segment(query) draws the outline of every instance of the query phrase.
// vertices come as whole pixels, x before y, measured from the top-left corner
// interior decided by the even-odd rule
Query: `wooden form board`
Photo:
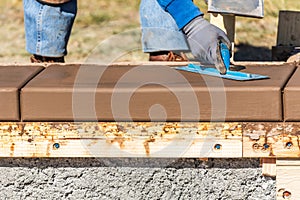
[[[289,62],[293,59],[292,58],[290,59],[291,56],[299,51],[295,49],[300,46],[300,34],[299,36],[300,28],[300,12],[298,11],[285,11],[283,10],[279,12],[279,17],[277,39],[277,45],[272,47],[272,60],[280,60]]]
[[[172,123],[150,122],[144,123],[140,122],[120,123],[111,122],[63,123],[0,123],[0,157],[159,157],[167,157],[171,158],[188,157],[196,158],[205,157],[242,157],[242,134],[241,125],[237,123]]]
[[[271,122],[267,123],[244,123],[243,128],[243,157],[258,157],[281,158],[296,158],[300,157],[300,123],[274,123]]]
[[[247,122],[249,123],[212,123],[190,122],[38,122],[8,123],[2,122],[0,125],[0,157],[172,157],[209,158],[221,157],[232,158],[238,157],[251,158],[300,158],[300,123],[275,123],[271,122],[259,123]],[[269,162],[265,162],[265,164],[274,164]],[[57,144],[60,148],[55,148]]]

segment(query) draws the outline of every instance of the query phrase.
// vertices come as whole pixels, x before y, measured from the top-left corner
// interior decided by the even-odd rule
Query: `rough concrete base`
[[[85,159],[81,158],[71,159],[14,159],[6,158],[1,160],[0,165],[0,199],[94,199],[185,199],[265,199],[275,199],[275,180],[261,176],[261,168],[259,168],[259,160],[255,159],[210,159],[207,163],[196,159]]]

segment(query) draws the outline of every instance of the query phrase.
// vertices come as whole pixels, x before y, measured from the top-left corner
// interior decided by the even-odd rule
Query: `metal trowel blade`
[[[227,70],[227,73],[223,75],[215,68],[209,67],[205,67],[198,65],[192,64],[190,64],[186,66],[175,67],[175,69],[180,70],[196,73],[206,75],[213,76],[221,78],[239,81],[246,81],[264,79],[268,79],[269,77],[264,75],[247,73],[243,72]]]

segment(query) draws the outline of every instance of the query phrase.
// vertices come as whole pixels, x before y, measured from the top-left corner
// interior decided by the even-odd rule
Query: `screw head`
[[[290,149],[293,145],[293,143],[291,142],[287,142],[286,144],[286,148]]]
[[[266,150],[270,148],[270,145],[267,143],[266,142],[263,146],[264,149]]]
[[[214,147],[215,150],[221,150],[222,149],[222,145],[220,144],[215,144]]]
[[[58,143],[54,143],[53,146],[54,149],[59,149],[60,148],[60,144]]]

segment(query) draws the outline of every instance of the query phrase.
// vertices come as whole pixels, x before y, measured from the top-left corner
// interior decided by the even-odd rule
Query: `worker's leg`
[[[146,53],[156,52],[171,51],[188,51],[189,49],[183,34],[178,28],[174,20],[169,13],[165,12],[159,5],[156,0],[141,0],[140,9],[140,13],[142,32],[142,41],[143,51]]]
[[[24,18],[26,42],[26,48],[29,53],[36,55],[32,59],[33,62],[46,61],[62,62],[64,57],[67,53],[67,46],[71,31],[74,20],[76,15],[77,9],[77,0],[72,0],[66,3],[57,5],[46,4],[39,2],[35,0],[23,0],[24,12]]]

